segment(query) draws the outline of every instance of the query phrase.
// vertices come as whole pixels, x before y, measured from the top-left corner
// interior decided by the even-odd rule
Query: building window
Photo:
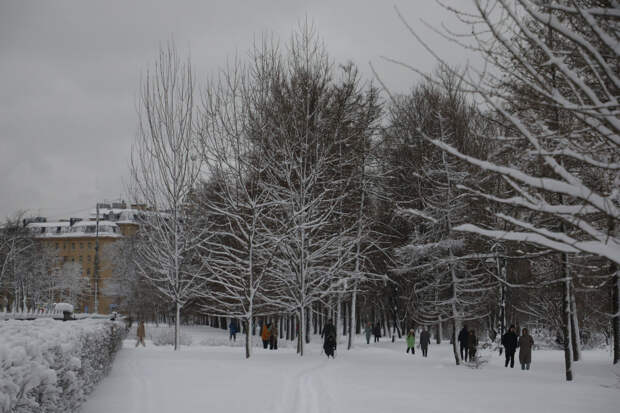
[[[57,241],[55,244],[55,248],[58,249],[59,249],[59,244]]]
[[[91,271],[89,267],[87,270],[87,274],[90,275]]]
[[[82,262],[83,261],[83,257],[81,256],[79,256],[79,261]]]
[[[89,261],[90,262],[92,257],[91,256],[87,256],[87,261]]]
[[[84,245],[81,241],[79,245],[82,250],[84,247]]]
[[[75,258],[73,257],[71,257],[71,261],[74,262],[75,262]]]
[[[75,244],[73,241],[71,244],[71,248],[74,249],[75,249]]]
[[[87,245],[88,248],[91,248],[91,242],[88,242]]]

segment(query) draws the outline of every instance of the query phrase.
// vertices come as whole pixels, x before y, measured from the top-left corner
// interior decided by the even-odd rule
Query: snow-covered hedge
[[[122,340],[126,333],[126,328],[123,322],[88,319],[64,322],[51,319],[38,319],[32,321],[10,320],[0,322],[0,412],[68,412],[75,411],[94,387],[109,371],[115,354],[122,344]]]

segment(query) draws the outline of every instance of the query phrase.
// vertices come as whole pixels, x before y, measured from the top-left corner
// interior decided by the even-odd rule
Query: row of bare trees
[[[33,310],[52,309],[54,304],[58,302],[69,302],[76,306],[90,295],[88,281],[82,278],[82,268],[80,262],[62,262],[50,245],[46,245],[36,240],[31,230],[23,226],[24,213],[18,213],[12,218],[7,219],[0,228],[0,308],[4,311],[29,311]]]
[[[471,27],[471,40],[450,31],[445,35],[481,57],[483,68],[452,68],[431,48],[427,50],[438,60],[438,72],[428,75],[405,96],[386,92],[387,102],[382,105],[377,88],[362,82],[353,64],[335,66],[310,26],[302,26],[284,46],[267,37],[253,46],[248,59],[236,59],[199,90],[188,62],[182,63],[171,45],[162,51],[153,73],[147,75],[142,92],[140,127],[132,164],[135,196],[153,208],[137,234],[136,271],[174,305],[178,328],[180,309],[189,305],[195,312],[243,319],[249,337],[255,317],[294,313],[299,321],[298,353],[303,354],[304,338],[317,308],[329,308],[339,327],[346,308],[349,337],[360,319],[390,324],[396,333],[409,325],[438,325],[438,336],[448,324],[453,338],[463,322],[477,323],[496,341],[509,322],[562,330],[568,381],[572,378],[571,361],[579,358],[580,324],[592,331],[613,331],[614,363],[619,359],[618,264],[620,257],[618,234],[618,14],[613,2],[474,1],[475,9],[466,13],[446,8]],[[427,45],[401,16],[414,38]],[[251,356],[250,338],[246,338],[246,357]]]

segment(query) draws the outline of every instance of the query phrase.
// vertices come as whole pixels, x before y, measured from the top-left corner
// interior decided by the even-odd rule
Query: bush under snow
[[[126,329],[124,323],[105,320],[86,319],[77,321],[64,322],[51,319],[39,319],[31,321],[11,320],[0,322],[0,412],[66,412],[75,411],[94,387],[109,371],[116,351],[120,348]]]

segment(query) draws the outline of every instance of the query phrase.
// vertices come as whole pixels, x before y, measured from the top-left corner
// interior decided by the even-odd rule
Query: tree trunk
[[[299,329],[298,336],[298,352],[299,356],[303,356],[304,348],[305,316],[305,310],[303,306],[301,306],[299,310],[298,329]]]
[[[336,318],[335,326],[336,330],[336,342],[340,342],[340,336],[342,331],[341,329],[341,325],[342,303],[342,294],[338,292],[337,297],[336,314],[335,318]]]
[[[437,326],[436,343],[437,344],[441,344],[442,338],[442,323],[441,318],[440,316],[438,322]]]
[[[566,381],[573,381],[572,362],[572,341],[570,307],[570,288],[571,284],[570,279],[566,278],[564,284],[564,295],[563,299],[564,319],[563,321],[564,325],[564,345],[565,361]],[[565,254],[562,253],[564,265],[566,265]],[[564,270],[563,274],[565,274]]]
[[[175,314],[176,319],[175,320],[175,330],[174,349],[175,351],[180,350],[180,311],[181,307],[178,301],[175,305],[176,309]]]
[[[306,311],[304,322],[305,341],[306,343],[310,343],[310,330],[309,326],[311,325],[311,306],[309,311],[307,308]]]
[[[578,317],[574,288],[574,285],[571,291],[571,323],[572,341],[573,361],[579,361],[581,358],[581,352],[580,333]]]
[[[455,360],[457,366],[460,365],[460,357],[459,350],[457,347],[457,331],[460,330],[460,326],[456,318],[453,319],[452,334],[452,343]]]
[[[615,270],[612,282],[612,309],[613,313],[612,318],[613,350],[613,364],[616,364],[620,362],[620,275],[615,264],[613,270]]]
[[[357,288],[357,281],[353,285],[353,290],[351,303],[351,307],[349,313],[349,325],[348,344],[347,348],[349,351],[352,347],[353,338],[354,334],[353,327],[352,327],[356,321],[356,300],[357,296],[356,292]]]
[[[251,333],[250,333],[253,329],[252,317],[248,317],[247,319],[246,317],[246,324],[245,345],[245,349],[246,359],[251,357],[251,352]]]

